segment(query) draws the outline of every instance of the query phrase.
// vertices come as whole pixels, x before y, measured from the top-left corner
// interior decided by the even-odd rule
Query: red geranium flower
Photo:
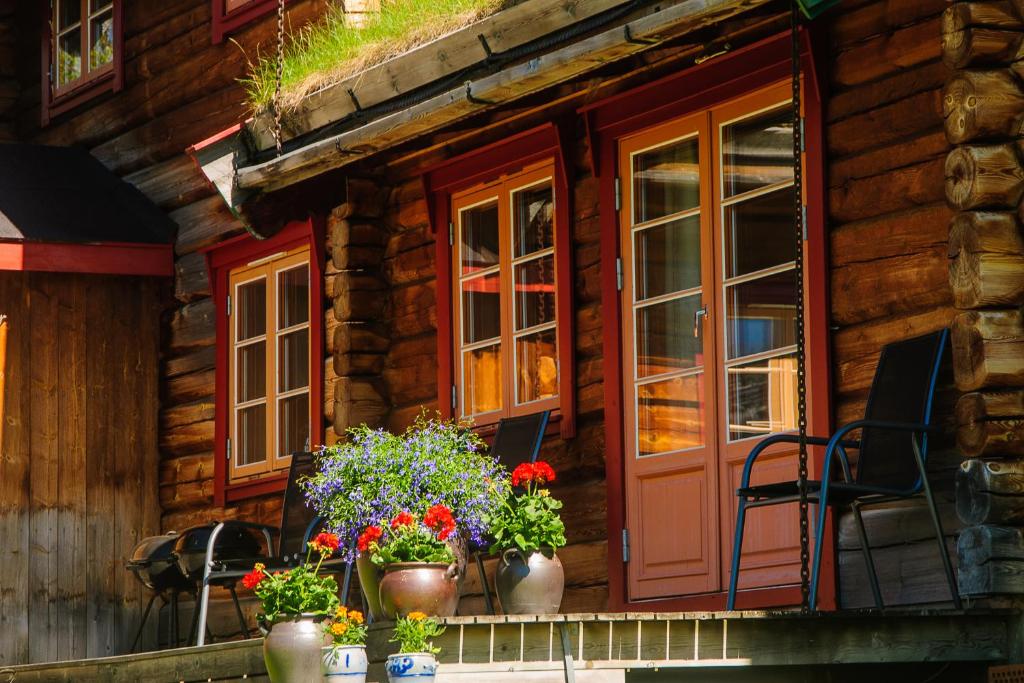
[[[556,480],[556,474],[552,467],[547,462],[539,461],[533,465],[533,481],[540,485],[552,482]]]
[[[516,467],[513,471],[511,479],[512,486],[517,487],[523,484],[532,482],[534,477],[534,465],[531,463],[522,463]]]
[[[324,555],[328,555],[336,551],[340,544],[339,538],[336,534],[330,533],[319,533],[310,544],[311,547]]]
[[[438,504],[431,507],[424,516],[423,521],[425,525],[436,533],[439,540],[446,540],[455,529],[456,525],[450,509],[443,505]]]
[[[358,538],[357,543],[357,547],[360,552],[366,552],[368,549],[370,544],[380,539],[384,533],[381,527],[372,525],[367,527],[364,531]]]
[[[409,526],[414,524],[416,520],[412,514],[406,511],[401,511],[391,522],[392,529],[396,529],[403,526]]]
[[[257,563],[252,571],[244,576],[242,580],[243,585],[247,590],[251,590],[258,586],[266,576],[263,570],[264,569],[264,565]]]

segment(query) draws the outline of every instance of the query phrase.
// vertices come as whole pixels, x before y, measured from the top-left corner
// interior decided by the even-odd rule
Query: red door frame
[[[616,141],[623,135],[690,113],[791,77],[791,37],[788,32],[752,44],[730,54],[580,109],[585,121],[593,166],[600,182],[601,253],[604,369],[609,599],[610,611],[724,610],[725,592],[657,600],[629,601],[623,551],[623,531],[626,517],[625,508],[623,401],[622,395],[624,376],[620,330],[622,317],[616,278],[616,259],[620,257],[618,211],[608,210],[616,205]],[[812,324],[807,327],[809,371],[815,389],[811,394],[811,434],[829,434],[832,418],[828,322],[827,235],[825,229],[824,139],[822,113],[823,94],[811,47],[812,35],[801,31],[801,65],[805,81],[804,93],[806,154],[804,179],[807,197],[806,306]],[[797,585],[741,591],[740,601],[745,609],[800,604],[800,591]],[[823,609],[835,609],[837,588],[834,555],[834,533],[831,515],[825,538],[819,603]],[[811,476],[820,476],[822,463],[812,458]]]

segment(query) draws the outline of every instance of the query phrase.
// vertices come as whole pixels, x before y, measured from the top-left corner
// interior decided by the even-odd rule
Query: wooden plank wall
[[[127,651],[145,603],[142,586],[122,567],[138,540],[159,530],[159,510],[156,500],[157,476],[158,286],[153,280],[99,276],[0,272],[0,312],[8,317],[0,478],[0,606],[0,665],[114,655]]]
[[[16,50],[15,37],[15,7],[14,0],[0,0],[0,142],[15,140],[15,107],[18,99],[19,87],[17,76],[15,54]]]

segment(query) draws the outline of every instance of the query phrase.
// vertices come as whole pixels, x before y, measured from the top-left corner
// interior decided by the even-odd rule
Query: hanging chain
[[[795,266],[794,270],[796,302],[797,404],[799,440],[798,470],[800,545],[801,612],[806,613],[810,611],[809,593],[810,589],[809,509],[807,484],[808,479],[806,368],[803,273],[804,269],[803,247],[804,243],[804,228],[802,190],[802,152],[803,144],[801,108],[800,43],[799,31],[800,11],[796,0],[791,1],[793,153],[795,236]]]
[[[274,133],[276,145],[276,152],[279,157],[282,153],[281,106],[281,97],[284,62],[284,18],[285,0],[277,0],[277,42],[275,91],[273,104],[274,114]]]

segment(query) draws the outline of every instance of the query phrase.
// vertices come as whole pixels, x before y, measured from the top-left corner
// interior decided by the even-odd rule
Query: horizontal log
[[[369,378],[349,377],[339,377],[335,385],[334,429],[337,434],[342,434],[348,429],[365,423],[371,426],[379,426],[386,416],[390,407],[389,403],[375,381]]]
[[[903,211],[942,201],[943,195],[944,161],[939,157],[927,161],[866,178],[851,180],[841,186],[829,189],[829,214],[833,222],[840,223],[866,219],[898,211]]]
[[[383,261],[384,251],[384,246],[365,246],[348,244],[344,246],[334,245],[331,254],[332,265],[339,271],[355,269],[376,268],[380,267]]]
[[[1011,63],[1021,57],[1022,39],[1023,33],[1016,31],[975,27],[942,34],[942,54],[944,63],[954,69],[997,65]]]
[[[986,71],[959,71],[946,85],[943,97],[943,113],[945,132],[949,141],[956,144],[996,138],[1004,138],[1016,135],[1016,119],[1024,107],[1024,94],[1019,83],[1009,70],[999,69]]]
[[[333,307],[335,317],[339,322],[379,320],[382,315],[387,301],[387,284],[380,276],[367,271],[345,271],[335,276],[335,295]]]
[[[957,546],[959,565],[962,569],[978,566],[993,560],[1004,560],[1008,559],[1024,561],[1024,530],[1019,527],[1012,527],[989,525],[980,525],[963,528],[959,536]]]
[[[214,453],[202,453],[174,458],[161,460],[159,480],[161,485],[167,485],[180,484],[212,478],[214,474]]]
[[[896,29],[914,24],[941,14],[947,3],[943,0],[919,0],[910,4],[899,0],[879,0],[848,8],[830,18],[830,39],[836,45],[841,47],[862,42],[866,39],[889,33]]]
[[[215,373],[213,369],[209,369],[185,374],[166,380],[163,384],[165,405],[174,405],[202,399],[212,399],[215,392]]]
[[[334,352],[339,353],[383,353],[387,351],[391,342],[386,330],[382,326],[372,323],[339,323],[334,332]]]
[[[998,392],[973,392],[965,394],[958,400],[956,407],[958,447],[969,457],[979,457],[1024,456],[1024,390]]]
[[[436,277],[437,271],[434,257],[435,247],[431,244],[427,244],[420,247],[401,252],[386,261],[384,271],[390,282],[399,285],[416,282]]]
[[[835,226],[830,233],[830,262],[833,267],[841,267],[853,263],[875,261],[881,259],[931,251],[938,246],[947,244],[949,239],[949,221],[956,214],[941,200],[936,203]]]
[[[1004,306],[1024,303],[1024,244],[1015,213],[961,212],[951,222],[948,254],[950,258],[949,276],[956,306],[960,308],[979,308],[989,306]]]
[[[214,420],[209,420],[181,425],[176,427],[162,430],[159,439],[159,447],[163,457],[176,457],[213,450],[215,437],[215,429]]]
[[[971,597],[1002,594],[1013,595],[1024,593],[1024,562],[1015,560],[995,560],[979,566],[966,566],[960,572],[958,578],[959,590],[962,596]]]
[[[939,46],[934,38],[941,33],[941,21],[939,16],[868,39],[836,55],[832,72],[833,82],[842,89],[876,80],[885,76],[939,58]]]
[[[987,387],[1009,387],[1024,386],[1024,321],[1020,310],[986,310],[961,313],[954,320],[952,328],[953,366],[957,387],[962,391],[971,391]]]
[[[166,512],[211,505],[213,501],[214,489],[213,479],[204,480],[164,486],[159,487],[159,500],[162,509]]]
[[[831,276],[832,310],[833,320],[842,325],[860,323],[872,319],[908,313],[944,306],[950,303],[948,264],[944,246],[938,246],[929,251],[868,262],[856,263],[833,269]]]
[[[176,254],[180,256],[193,252],[227,237],[239,234],[244,231],[244,227],[240,221],[228,211],[223,200],[218,194],[173,211],[169,215],[179,226],[175,247]]]
[[[961,146],[948,153],[945,164],[945,193],[950,205],[961,210],[990,208],[997,209],[1016,208],[1024,190],[1024,173],[1013,145],[992,145]]]
[[[184,306],[174,312],[170,325],[169,351],[178,352],[202,346],[209,346],[215,343],[216,333],[214,320],[216,313],[215,305],[211,298],[206,298]]]
[[[150,165],[125,176],[124,180],[132,184],[163,210],[170,211],[212,195],[214,191],[189,157],[183,153],[165,161]]]
[[[842,157],[884,145],[895,144],[941,126],[942,116],[942,93],[936,89],[915,93],[904,99],[884,105],[877,105],[865,111],[829,125],[826,130],[829,153],[835,158]]]
[[[840,187],[848,182],[880,175],[909,165],[944,159],[950,147],[945,134],[939,124],[940,116],[929,113],[927,122],[928,127],[879,146],[855,150],[852,155],[831,160],[828,166],[828,182],[830,188]]]
[[[188,303],[203,297],[209,297],[211,293],[207,269],[207,261],[205,255],[198,253],[189,253],[175,260],[175,297],[179,302]]]
[[[1024,461],[995,462],[970,459],[962,464],[956,478],[956,499],[957,513],[964,525],[995,524],[1017,526],[1024,525]]]
[[[944,571],[939,548],[934,538],[906,545],[900,545],[879,549],[873,552],[873,560],[884,601],[886,606],[917,605],[952,601],[951,595]],[[860,550],[846,550],[838,553],[840,596],[840,606],[845,609],[870,607],[874,605],[864,559]],[[952,562],[956,567],[956,538],[946,537],[946,549],[951,555]]]
[[[929,506],[923,498],[909,500],[862,508],[862,514],[869,545],[872,549],[909,544],[934,539],[935,533]],[[852,512],[846,511],[839,517],[837,541],[840,550],[859,550],[861,546],[855,518]],[[944,535],[951,536],[960,532],[962,525],[956,514],[955,504],[950,500],[937,503]]]
[[[174,406],[162,410],[160,414],[160,430],[167,430],[186,425],[214,419],[215,405],[212,401],[199,401],[191,403]]]
[[[1004,0],[986,0],[974,2],[963,2],[950,5],[942,14],[942,29],[944,33],[949,33],[975,27],[983,27],[1013,30],[1024,29],[1024,25],[1011,2]]]
[[[165,359],[162,376],[166,379],[189,373],[215,368],[216,350],[215,346],[211,345],[189,350],[181,355]]]

